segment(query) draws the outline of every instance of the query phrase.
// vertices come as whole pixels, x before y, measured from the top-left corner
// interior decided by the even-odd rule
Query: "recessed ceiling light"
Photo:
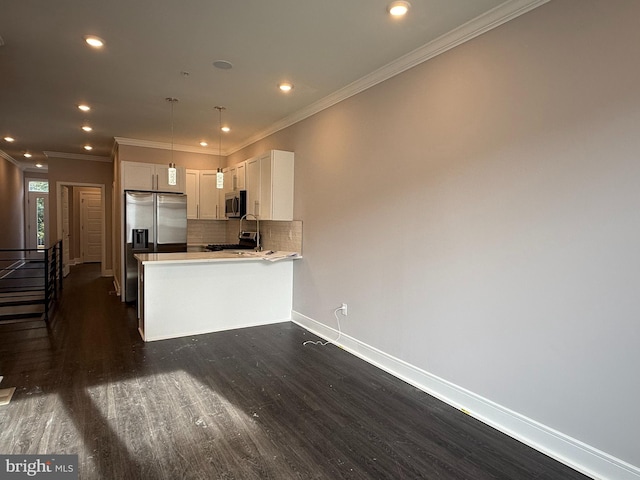
[[[204,147],[208,146],[208,143],[205,141],[201,141],[200,144],[200,146]]]
[[[78,105],[78,107],[81,111],[87,112],[91,109],[88,105],[82,104]]]
[[[232,68],[233,66],[229,61],[223,60],[213,61],[213,66],[219,69],[222,69],[227,70]]]
[[[15,141],[15,139],[13,137],[7,136],[3,138],[6,142],[10,142],[10,143]]]
[[[89,145],[85,145],[83,148],[88,151],[92,150],[93,147]]]
[[[283,82],[278,85],[278,87],[279,89],[284,92],[288,92],[292,90],[293,89],[293,85],[289,82]]]
[[[44,166],[40,163],[36,163],[35,165],[37,168],[41,168]]]
[[[411,6],[409,2],[405,1],[394,1],[388,6],[388,10],[391,15],[395,17],[400,17],[405,15],[408,11]]]
[[[27,152],[22,155],[26,158],[31,158],[32,156],[32,154],[31,154]]]
[[[100,48],[104,46],[104,41],[100,38],[96,36],[91,35],[87,35],[83,37],[86,43],[92,47],[96,48]]]
[[[221,126],[221,130],[226,133],[230,132],[231,128],[227,126],[223,126],[222,128]]]
[[[86,132],[90,132],[92,131],[92,127],[88,125],[84,125],[83,127],[82,125],[82,130]]]

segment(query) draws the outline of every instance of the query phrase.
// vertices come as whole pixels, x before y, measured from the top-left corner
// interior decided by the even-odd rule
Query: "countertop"
[[[225,250],[227,251],[207,252],[185,252],[165,253],[135,254],[134,257],[143,264],[174,263],[203,263],[226,262],[267,261],[271,262],[285,260],[289,259],[292,260],[303,258],[298,252],[269,251],[256,252],[252,250]]]

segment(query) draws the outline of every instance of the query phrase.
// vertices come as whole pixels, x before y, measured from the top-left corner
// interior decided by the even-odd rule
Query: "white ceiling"
[[[174,144],[209,153],[218,153],[218,113],[213,106],[226,106],[223,119],[233,130],[222,137],[223,153],[228,153],[415,64],[442,50],[517,16],[548,0],[411,0],[412,7],[406,19],[393,19],[386,12],[388,0],[43,0],[0,0],[0,36],[5,43],[0,47],[0,155],[28,167],[61,151],[74,156],[87,154],[82,145],[92,144],[91,156],[110,156],[115,136],[149,142],[171,143],[171,108],[165,97],[179,98],[174,108]],[[104,38],[106,45],[101,51],[89,48],[82,40],[88,33]],[[281,80],[291,81],[296,87],[286,96],[276,88]],[[216,60],[226,60],[234,64],[231,70],[216,69],[211,64]],[[75,107],[84,101],[93,107],[86,115]],[[86,120],[95,130],[86,134],[80,128]],[[1,139],[8,134],[17,140],[11,144]],[[34,155],[28,162],[22,155],[26,150]],[[206,149],[198,145],[202,139],[210,143]]]

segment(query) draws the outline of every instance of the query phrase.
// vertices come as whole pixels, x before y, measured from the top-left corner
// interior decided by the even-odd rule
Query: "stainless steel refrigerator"
[[[134,254],[143,253],[179,252],[187,250],[187,196],[182,194],[125,191],[125,232],[126,236],[125,255],[125,284],[124,293],[126,302],[133,302],[137,301],[138,279],[138,266]]]

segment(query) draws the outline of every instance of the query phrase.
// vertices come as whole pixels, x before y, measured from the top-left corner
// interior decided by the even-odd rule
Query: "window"
[[[44,180],[45,181],[29,180],[28,185],[28,190],[31,192],[43,192],[48,193],[49,191],[49,186],[48,181]]]
[[[35,200],[37,201],[36,207],[37,225],[37,249],[44,249],[45,237],[45,219],[44,214],[45,204],[45,200],[43,197],[39,197]]]

